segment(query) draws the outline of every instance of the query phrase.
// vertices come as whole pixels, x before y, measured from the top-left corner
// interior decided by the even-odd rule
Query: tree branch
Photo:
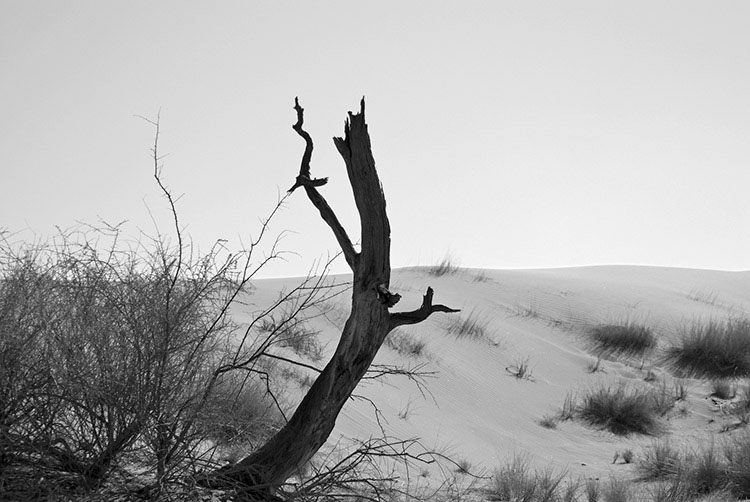
[[[425,320],[433,313],[437,312],[452,313],[459,312],[461,309],[454,309],[441,304],[432,305],[434,290],[429,286],[423,298],[423,302],[419,309],[413,311],[394,313],[390,315],[391,329],[402,325],[419,323]]]
[[[312,137],[303,129],[304,117],[304,109],[299,105],[298,98],[295,97],[295,109],[297,113],[297,121],[292,127],[304,140],[306,145],[301,162],[300,173],[296,178],[295,183],[288,191],[290,193],[300,186],[304,187],[309,199],[319,211],[322,218],[332,230],[341,248],[345,258],[350,267],[354,270],[359,256],[345,230],[323,196],[318,192],[316,187],[327,184],[328,178],[310,179],[310,164],[313,148]]]

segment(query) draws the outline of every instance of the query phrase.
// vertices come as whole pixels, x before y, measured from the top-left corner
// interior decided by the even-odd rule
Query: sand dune
[[[404,311],[418,307],[427,285],[435,288],[435,301],[463,309],[460,314],[436,314],[422,324],[401,328],[389,336],[425,343],[420,354],[403,354],[391,346],[382,346],[375,363],[416,366],[435,375],[425,379],[426,394],[402,376],[361,383],[356,392],[377,405],[382,415],[380,423],[387,434],[401,438],[420,438],[425,446],[443,451],[458,460],[467,460],[475,473],[489,473],[515,454],[528,455],[538,466],[552,466],[586,477],[606,477],[610,472],[630,476],[632,465],[612,464],[615,451],[630,448],[637,452],[655,437],[634,435],[623,437],[574,421],[560,421],[554,430],[538,424],[545,415],[557,415],[568,392],[582,391],[597,383],[627,381],[641,386],[672,384],[674,377],[654,359],[613,358],[601,361],[601,371],[590,373],[587,368],[595,360],[585,334],[586,328],[600,324],[636,321],[653,329],[661,346],[667,346],[685,324],[700,319],[725,319],[750,313],[750,273],[630,266],[605,266],[563,269],[495,271],[464,270],[439,277],[431,276],[426,268],[395,269],[390,288],[404,296],[397,308]],[[671,412],[665,418],[665,433],[677,443],[695,444],[718,432],[724,424],[708,396],[708,383],[690,378],[686,413]],[[370,401],[353,398],[343,410],[330,441],[382,435]],[[348,293],[328,302],[329,314],[310,321],[328,351],[332,351],[348,311]],[[257,306],[272,298],[280,288],[295,284],[294,279],[256,281],[253,296]],[[481,335],[459,337],[449,332],[453,322],[471,317],[484,329]],[[527,361],[532,375],[522,379],[510,375],[514,365]],[[653,383],[643,381],[650,370],[657,378]],[[439,475],[424,466],[426,477]],[[291,400],[299,390],[290,389]]]

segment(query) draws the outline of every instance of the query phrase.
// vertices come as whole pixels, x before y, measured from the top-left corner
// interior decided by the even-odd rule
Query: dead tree
[[[332,432],[337,416],[366,372],[388,333],[400,325],[419,323],[435,312],[455,312],[459,311],[433,302],[433,290],[428,288],[419,309],[408,312],[390,313],[389,309],[399,301],[400,295],[389,291],[390,271],[390,230],[385,198],[376,170],[365,118],[365,102],[362,98],[359,114],[349,113],[344,138],[334,137],[334,143],[344,160],[361,221],[361,251],[356,251],[344,228],[318,189],[327,183],[327,178],[311,178],[310,165],[313,149],[312,137],[303,129],[303,109],[295,98],[296,122],[292,128],[306,141],[299,174],[290,192],[301,187],[335,235],[344,257],[353,271],[353,283],[351,313],[346,322],[334,355],[316,380],[286,425],[263,446],[236,464],[211,474],[205,484],[220,487],[240,485],[246,491],[261,499],[270,499],[278,488],[318,451]]]

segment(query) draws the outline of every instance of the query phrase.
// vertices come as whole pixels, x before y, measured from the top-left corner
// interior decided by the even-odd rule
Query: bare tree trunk
[[[355,388],[365,374],[387,334],[398,325],[421,322],[434,312],[457,312],[443,305],[432,305],[432,289],[428,288],[421,308],[415,311],[391,314],[389,310],[401,297],[389,291],[390,271],[390,230],[385,199],[376,170],[365,118],[365,104],[362,98],[360,113],[349,113],[344,138],[334,138],[334,143],[344,160],[361,221],[361,252],[356,252],[346,232],[317,188],[327,183],[327,178],[310,179],[310,163],[313,147],[312,139],[303,128],[303,110],[296,99],[297,122],[293,127],[306,143],[299,176],[290,192],[301,186],[333,232],[353,273],[352,308],[334,355],[312,386],[286,425],[263,446],[235,465],[217,472],[211,481],[212,485],[242,484],[260,496],[271,494],[313,456],[326,441],[334,427],[337,416]]]

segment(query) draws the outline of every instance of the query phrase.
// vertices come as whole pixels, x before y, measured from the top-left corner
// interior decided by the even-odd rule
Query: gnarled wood
[[[426,292],[423,298],[423,302],[419,309],[409,312],[393,313],[391,316],[391,330],[401,325],[414,324],[424,321],[433,313],[439,312],[450,313],[455,313],[461,310],[451,308],[441,304],[433,305],[432,301],[434,293],[432,288],[428,287]]]
[[[362,98],[360,113],[349,113],[344,138],[334,138],[334,142],[345,163],[361,222],[361,252],[356,253],[346,232],[317,188],[321,183],[310,178],[310,164],[313,146],[309,135],[303,128],[303,110],[295,98],[297,117],[294,129],[305,141],[306,146],[299,175],[291,191],[301,186],[333,232],[353,273],[352,308],[334,355],[314,383],[286,425],[262,447],[235,465],[219,471],[209,478],[209,485],[224,486],[240,483],[259,496],[268,497],[318,451],[333,430],[337,416],[366,372],[388,333],[397,325],[419,322],[434,312],[453,312],[457,311],[441,305],[432,305],[432,288],[429,288],[421,309],[410,313],[390,314],[388,310],[401,297],[389,291],[390,271],[390,231],[385,199],[376,170],[365,118],[365,104]]]

